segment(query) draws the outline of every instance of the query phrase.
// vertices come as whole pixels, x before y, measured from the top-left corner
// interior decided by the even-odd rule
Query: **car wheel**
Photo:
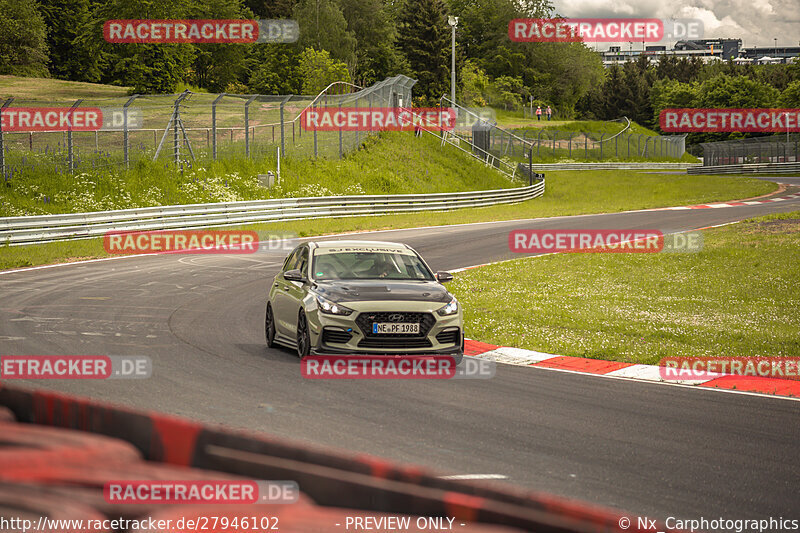
[[[275,339],[276,333],[276,329],[273,311],[270,303],[268,302],[266,310],[265,323],[265,331],[266,341],[267,347],[272,348],[276,347]]]
[[[297,330],[297,353],[299,358],[303,358],[310,354],[311,343],[307,320],[305,313],[301,310],[298,317]]]

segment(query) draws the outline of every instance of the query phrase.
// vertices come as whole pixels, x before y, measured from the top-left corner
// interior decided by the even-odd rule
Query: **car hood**
[[[438,282],[430,281],[361,280],[343,280],[339,281],[325,281],[316,283],[316,291],[325,298],[335,302],[362,301],[422,301],[447,303],[452,299],[452,295]]]

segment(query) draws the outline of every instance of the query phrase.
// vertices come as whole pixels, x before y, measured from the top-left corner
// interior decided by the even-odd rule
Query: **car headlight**
[[[459,308],[456,298],[453,298],[448,304],[441,308],[437,310],[437,313],[442,316],[447,316],[452,315],[457,313]]]
[[[318,305],[319,309],[322,313],[334,315],[344,315],[342,316],[350,315],[353,311],[353,310],[342,305],[331,301],[326,299],[319,295],[315,295]]]

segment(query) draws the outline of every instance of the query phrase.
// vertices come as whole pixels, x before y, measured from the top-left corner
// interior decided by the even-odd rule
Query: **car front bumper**
[[[347,316],[325,314],[316,309],[308,313],[312,348],[312,352],[316,354],[404,355],[437,354],[455,355],[463,353],[463,321],[461,308],[454,315],[440,316],[436,311],[446,304],[439,302],[377,301],[379,302],[343,302],[354,312]],[[386,314],[401,314],[413,321],[421,323],[419,335],[387,335],[373,334],[370,329],[372,321],[383,321]]]

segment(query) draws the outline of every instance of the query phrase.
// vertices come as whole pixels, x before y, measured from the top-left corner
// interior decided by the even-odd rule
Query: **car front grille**
[[[328,328],[323,329],[322,341],[324,344],[339,343],[348,343],[352,336],[350,332]]]
[[[426,338],[431,329],[437,321],[431,313],[417,312],[362,312],[355,321],[362,332],[366,340],[370,339],[374,340],[379,339],[383,340],[393,338],[405,339],[408,340],[413,339]],[[372,322],[379,322],[417,323],[421,324],[419,334],[372,334]],[[393,321],[388,318],[392,315],[398,315],[402,318]]]
[[[437,341],[441,344],[459,344],[461,339],[460,338],[460,329],[454,329],[442,331],[436,335]]]
[[[397,337],[396,336],[385,335],[379,338],[377,337],[365,338],[358,343],[358,347],[363,348],[405,349],[418,348],[425,348],[433,346],[427,338],[414,336]]]

